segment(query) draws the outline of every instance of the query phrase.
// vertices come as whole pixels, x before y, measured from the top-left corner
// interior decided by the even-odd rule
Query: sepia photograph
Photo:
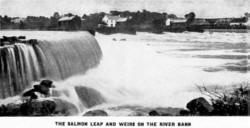
[[[90,117],[95,116],[126,117],[149,117],[153,116],[160,117],[222,117],[226,118],[233,117],[248,117],[250,113],[250,64],[249,60],[250,54],[250,0],[0,0],[0,120],[7,117]],[[162,123],[162,126],[190,126],[192,122],[184,122],[182,123]],[[67,125],[85,125],[79,122],[76,124],[70,123]],[[144,126],[154,126],[152,122]],[[103,123],[95,123],[99,127]],[[134,126],[131,122],[128,126]],[[56,125],[61,124],[56,121]]]

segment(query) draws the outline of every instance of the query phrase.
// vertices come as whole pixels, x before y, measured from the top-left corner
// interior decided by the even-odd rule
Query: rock
[[[190,111],[186,110],[182,109],[184,110],[180,110],[179,115],[182,116],[189,116],[190,115]]]
[[[149,116],[160,116],[160,114],[155,110],[153,110],[149,112]]]
[[[174,116],[172,114],[165,112],[155,110],[151,110],[148,114],[150,116]]]
[[[91,29],[87,30],[91,35],[95,36],[95,30]]]
[[[83,86],[77,86],[76,85],[75,90],[79,98],[85,107],[89,108],[103,103],[105,102],[105,100],[103,94],[102,96],[100,92],[92,88]]]
[[[89,111],[84,114],[83,116],[108,116],[107,112],[106,112],[103,110],[92,110],[94,111]]]
[[[39,94],[44,96],[45,97],[49,97],[51,95],[50,92],[50,88],[54,88],[55,86],[53,85],[53,81],[49,80],[43,80],[39,83],[41,84],[35,85],[33,85],[33,88],[26,91],[22,94],[22,97],[30,98],[30,100],[34,99],[38,99],[38,95],[37,97],[36,93],[40,93]]]
[[[29,102],[15,103],[11,103],[4,105],[0,105],[0,116],[51,116],[55,115],[60,116],[66,116],[77,115],[79,112],[78,108],[72,103],[66,100],[59,98],[41,98],[43,99],[32,100]]]
[[[248,116],[250,116],[250,101],[248,99],[247,103],[248,111]]]
[[[172,114],[168,113],[161,113],[160,116],[174,116]]]
[[[14,36],[6,37],[8,36],[3,36],[0,41],[0,46],[8,45],[12,45],[16,43],[25,43],[26,44],[27,43],[33,45],[39,44],[38,43],[37,39],[24,40],[27,38],[24,36],[20,36],[16,37],[18,36]]]
[[[191,114],[197,115],[201,115],[201,116],[205,115],[209,115],[213,110],[214,109],[212,105],[209,104],[207,100],[202,97],[199,98],[195,99],[194,99],[187,103],[186,107],[190,110]]]
[[[44,101],[37,100],[33,100],[33,101],[21,103],[15,104],[16,103],[12,103],[5,105],[1,105],[0,110],[0,116],[48,116],[54,114],[56,106],[56,103],[54,101],[48,100],[42,100]]]
[[[16,116],[14,115],[18,116],[19,115],[20,105],[21,104],[15,104],[11,103],[6,105],[1,105],[0,110],[0,116]]]
[[[147,116],[145,112],[145,114],[142,112],[133,112],[128,115],[129,116]]]
[[[17,42],[18,41],[18,37],[14,36],[9,37],[3,36],[3,41],[12,42],[10,43]]]
[[[38,101],[40,100],[35,100],[31,102],[27,102],[22,104],[21,105],[20,107],[21,115],[28,116],[48,116],[54,114],[56,106],[56,103],[54,101],[50,100]]]
[[[183,108],[169,107],[158,107],[153,109],[156,110],[160,115],[161,116],[175,116],[179,115],[180,110],[184,109]]]
[[[24,36],[19,36],[18,39],[26,39],[26,37]]]
[[[37,39],[31,39],[26,41],[28,42],[26,43],[33,45],[39,44],[38,43]]]
[[[34,99],[38,99],[38,97],[35,92],[37,91],[34,89],[30,89],[26,91],[22,94],[23,97],[27,97],[31,99],[29,100]]]
[[[126,39],[120,39],[120,41],[126,41]]]
[[[67,116],[77,115],[79,112],[79,111],[75,104],[72,103],[64,99],[58,98],[53,98],[53,100],[56,104],[55,113],[56,115]]]
[[[4,41],[1,37],[0,42],[0,46],[4,46]]]

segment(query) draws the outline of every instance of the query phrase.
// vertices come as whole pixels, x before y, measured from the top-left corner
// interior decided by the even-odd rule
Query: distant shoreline
[[[250,33],[250,29],[203,29],[205,30],[201,33],[214,33],[212,32],[221,33]],[[181,33],[192,32],[196,32],[194,31],[182,31],[178,32],[164,31],[161,33],[155,33],[151,31],[138,31],[129,33],[128,31],[125,32],[121,31],[117,31],[106,33],[102,31],[103,32],[99,31],[96,31],[99,33],[106,35],[119,34],[117,33],[124,34],[129,34],[136,35],[137,32],[144,32],[158,34],[164,34],[165,32],[170,33],[168,32],[173,33]],[[0,29],[0,31],[50,31],[67,32],[74,32],[89,31],[87,30],[47,30],[31,29]]]
[[[249,33],[250,31],[250,29],[204,29],[204,32],[229,32],[242,33]]]

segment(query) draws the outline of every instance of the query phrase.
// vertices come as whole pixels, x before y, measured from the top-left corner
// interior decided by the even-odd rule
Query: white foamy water
[[[101,93],[107,101],[103,104],[89,109],[100,108],[104,108],[112,115],[125,115],[129,113],[127,110],[119,111],[108,110],[109,107],[121,105],[137,105],[147,107],[185,107],[186,103],[190,100],[197,97],[202,96],[196,89],[196,85],[207,85],[230,86],[230,85],[250,81],[250,74],[246,72],[227,70],[226,66],[231,63],[235,64],[243,61],[247,61],[247,55],[249,58],[249,48],[250,37],[249,33],[166,33],[158,35],[149,33],[139,33],[136,35],[116,34],[112,35],[104,35],[97,33],[96,37],[103,53],[103,57],[99,66],[90,70],[84,75],[73,76],[63,81],[56,81],[55,83],[59,89],[63,89],[79,85],[93,88]],[[0,32],[6,35],[22,35],[23,32],[17,31]],[[50,33],[53,35],[59,32],[33,32],[28,34],[34,34],[39,38],[39,34]],[[70,98],[77,105],[79,100],[74,92],[70,92],[73,93]],[[69,34],[78,34],[81,32],[65,32],[65,37]],[[205,71],[210,68],[220,69],[216,71]],[[249,66],[248,62],[245,66]]]
[[[196,89],[196,85],[221,85],[225,86],[237,83],[245,82],[250,80],[250,74],[223,70],[219,72],[206,72],[202,69],[209,67],[215,67],[229,63],[235,63],[243,60],[233,59],[207,58],[203,58],[193,57],[196,55],[224,55],[235,56],[239,55],[246,56],[250,53],[237,53],[232,51],[236,49],[249,49],[249,43],[245,46],[238,46],[249,41],[250,37],[249,34],[223,33],[216,33],[212,34],[206,33],[167,33],[159,35],[147,33],[139,33],[136,35],[131,35],[117,34],[109,36],[106,36],[99,34],[96,37],[102,48],[104,56],[103,61],[93,74],[97,81],[102,80],[111,91],[113,87],[121,91],[121,95],[125,93],[124,99],[120,99],[113,95],[109,97],[116,99],[122,103],[130,102],[136,104],[142,104],[148,106],[164,106],[185,107],[186,103],[193,98],[201,95]],[[181,51],[178,49],[192,49],[189,51]],[[202,50],[191,50],[200,48]],[[126,41],[122,41],[122,39],[126,39]],[[90,72],[86,77],[91,74]],[[113,40],[115,37],[116,41]]]

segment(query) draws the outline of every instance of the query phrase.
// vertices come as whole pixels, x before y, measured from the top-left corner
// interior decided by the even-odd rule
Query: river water
[[[55,81],[55,84],[61,86],[58,88],[66,88],[78,85],[90,87],[100,92],[107,102],[81,111],[84,112],[90,109],[105,109],[111,115],[129,115],[136,109],[130,106],[151,107],[177,107],[184,108],[187,102],[196,97],[203,96],[198,90],[196,86],[200,85],[224,87],[229,87],[235,84],[250,82],[250,64],[248,61],[250,54],[250,33],[172,33],[156,34],[139,32],[137,35],[116,34],[110,35],[105,35],[98,33],[95,36],[101,48],[103,56],[98,66],[87,71],[85,74],[72,76],[66,79]],[[51,35],[49,38],[51,38],[59,32],[43,32],[1,31],[1,35],[21,35],[26,32],[26,36],[32,34],[38,36],[45,33]],[[78,34],[82,32],[65,32],[65,35],[77,33]]]

